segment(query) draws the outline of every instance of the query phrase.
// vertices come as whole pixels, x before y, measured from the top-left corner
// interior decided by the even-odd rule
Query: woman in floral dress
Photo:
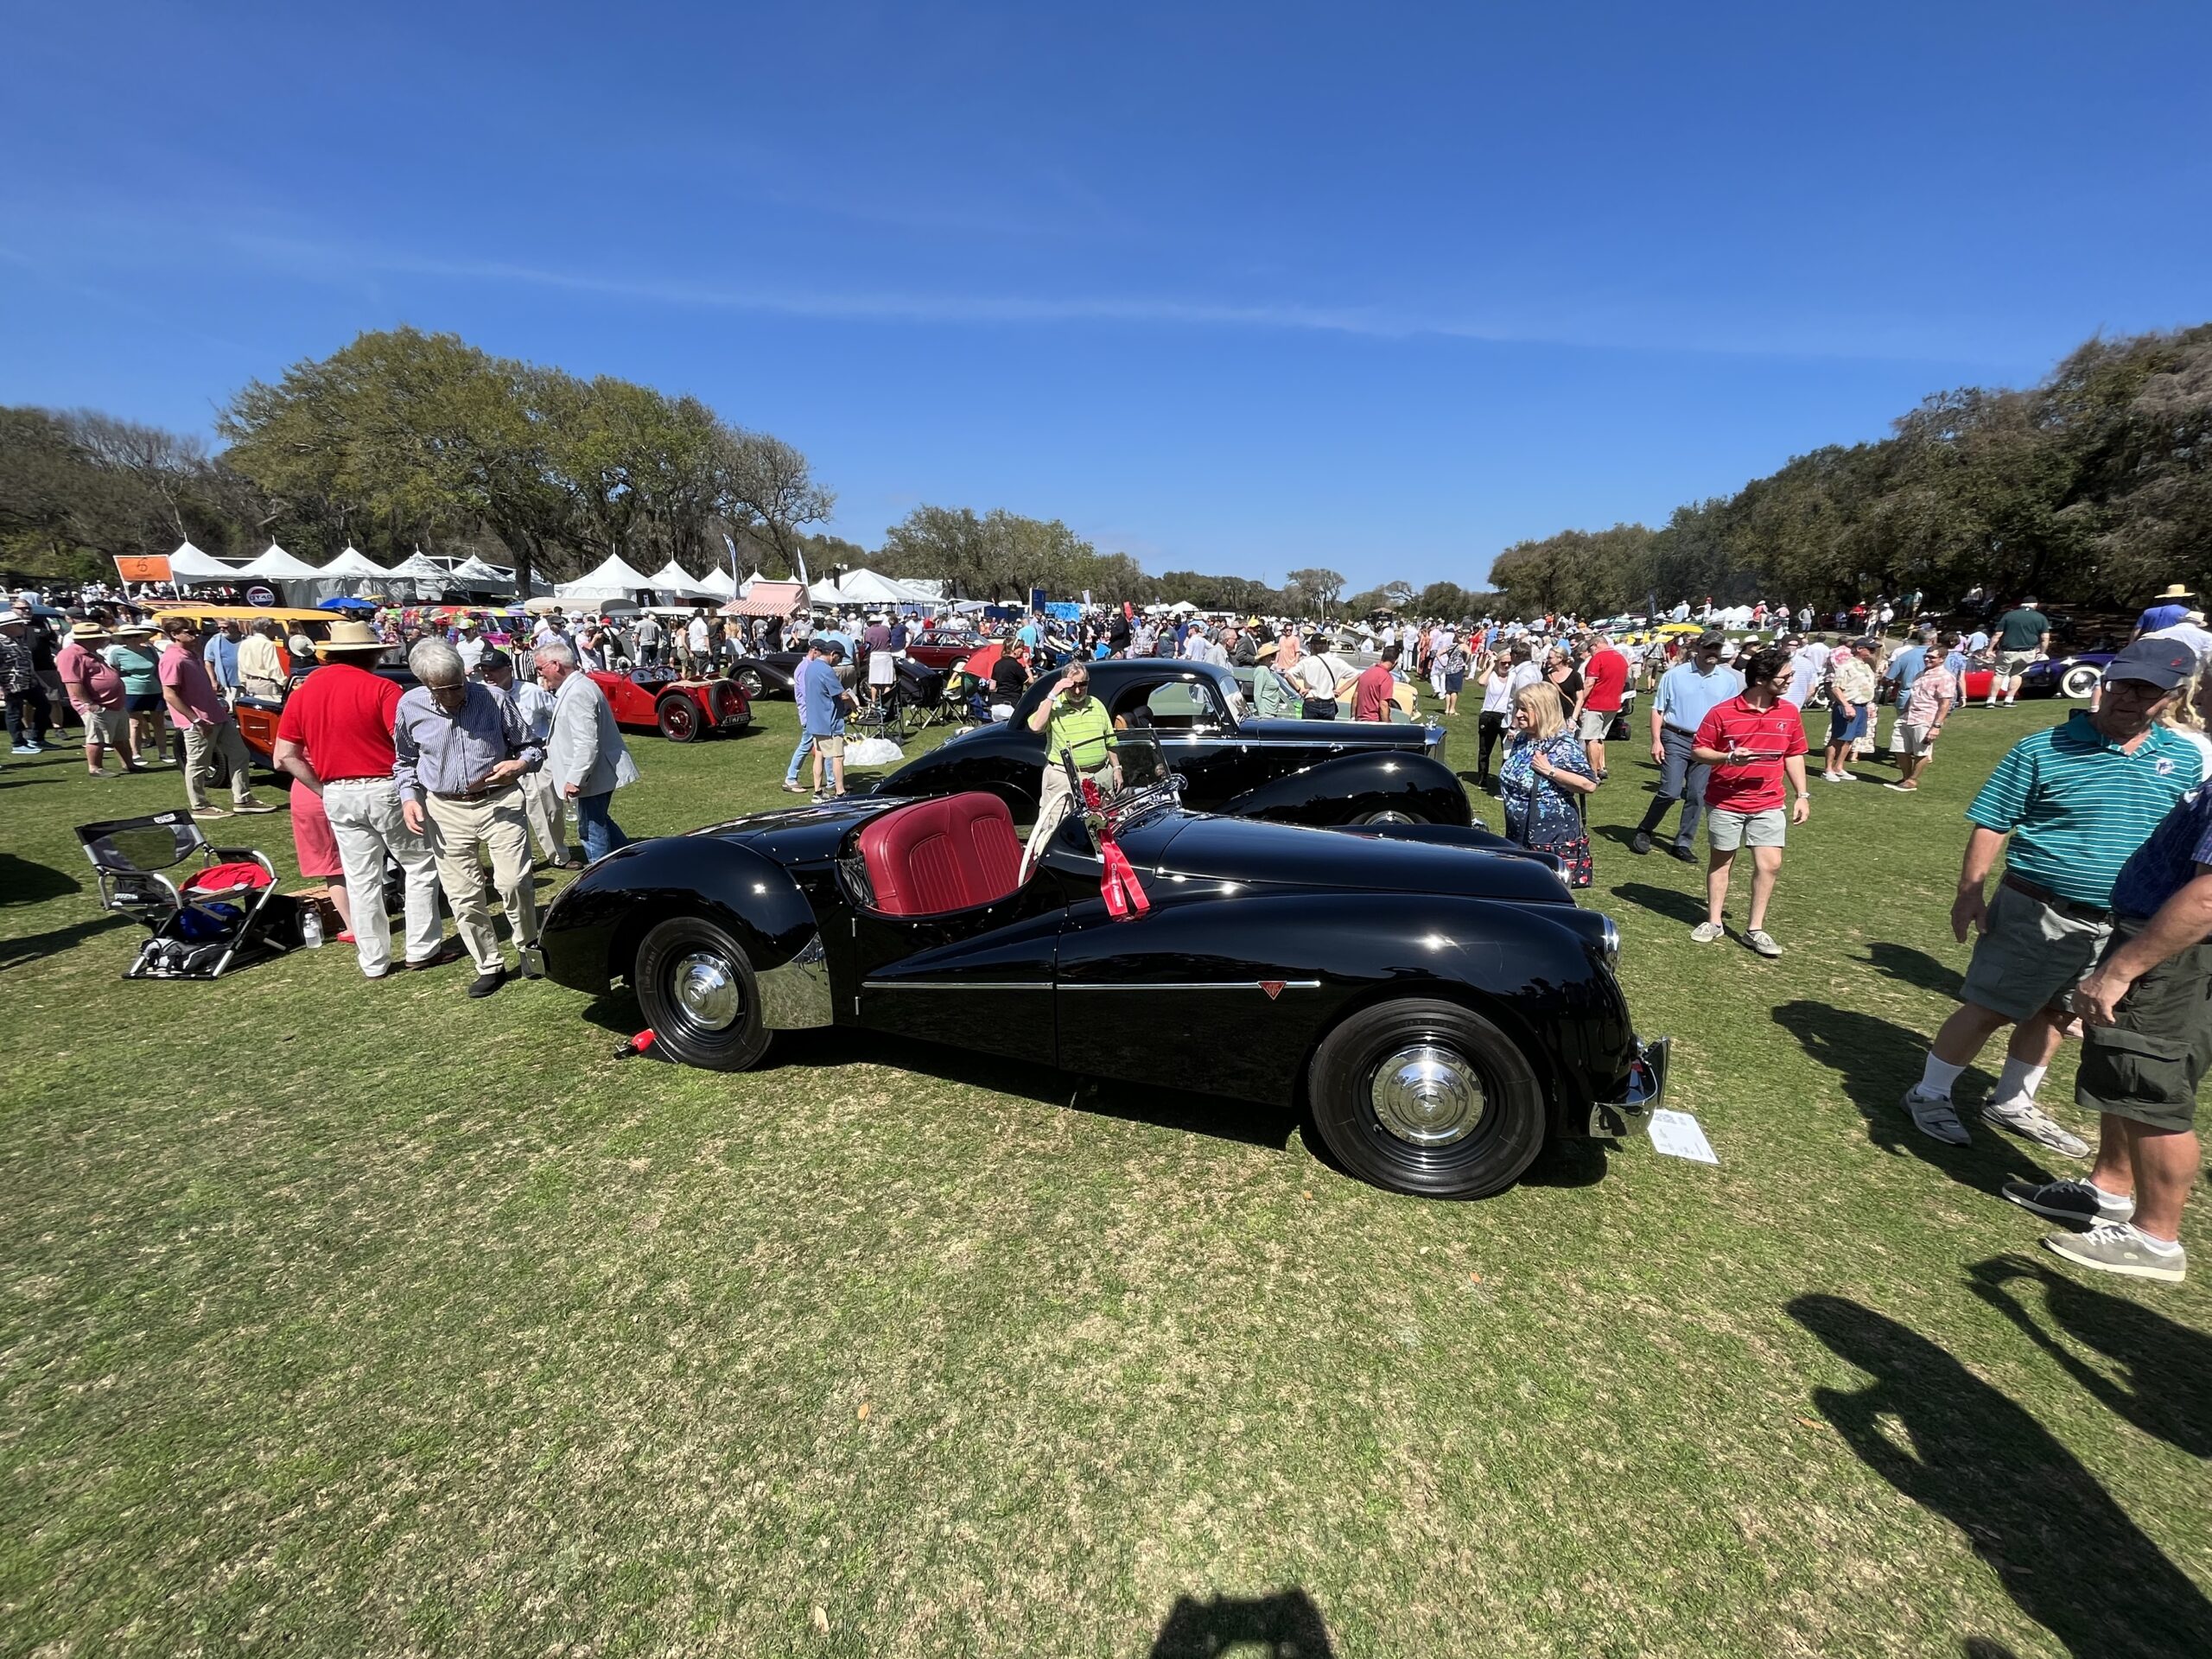
[[[1561,861],[1570,886],[1586,888],[1592,881],[1592,860],[1578,799],[1597,787],[1586,755],[1567,726],[1558,690],[1546,683],[1522,688],[1514,696],[1512,737],[1498,777],[1508,839],[1521,846],[1556,855]]]

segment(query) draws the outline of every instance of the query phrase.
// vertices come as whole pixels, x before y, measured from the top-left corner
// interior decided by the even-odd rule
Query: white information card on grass
[[[1688,1113],[1662,1109],[1653,1113],[1649,1122],[1649,1135],[1656,1149],[1663,1154],[1716,1166],[1719,1161],[1695,1117]]]

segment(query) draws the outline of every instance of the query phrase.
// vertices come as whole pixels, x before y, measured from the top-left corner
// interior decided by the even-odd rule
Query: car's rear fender
[[[1473,823],[1472,810],[1463,786],[1447,766],[1421,752],[1397,749],[1333,755],[1248,791],[1219,808],[1224,815],[1325,827],[1357,823],[1385,812],[1428,823],[1466,827]]]
[[[573,988],[599,993],[629,972],[645,933],[658,922],[678,914],[703,917],[727,929],[743,948],[756,974],[782,966],[807,947],[817,931],[815,915],[797,881],[783,866],[750,848],[709,836],[686,836],[635,842],[596,861],[556,898],[541,925],[541,944],[548,977]]]

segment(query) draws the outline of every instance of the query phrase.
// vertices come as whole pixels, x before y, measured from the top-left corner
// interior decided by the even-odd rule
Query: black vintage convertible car
[[[737,683],[750,702],[791,696],[797,668],[807,654],[804,651],[779,651],[736,659],[729,667],[728,677]],[[934,705],[943,688],[944,672],[916,661],[900,658],[896,665],[896,682],[907,702]]]
[[[1621,1135],[1663,1090],[1667,1045],[1639,1043],[1613,969],[1618,938],[1608,918],[1578,906],[1548,855],[1524,853],[1479,828],[1396,824],[1331,831],[1190,812],[1155,741],[1133,734],[1121,746],[1122,786],[1093,810],[1063,820],[1029,868],[1004,803],[986,791],[912,801],[868,796],[767,813],[626,848],[597,861],[551,906],[541,930],[545,969],[557,983],[594,993],[626,980],[668,1057],[696,1066],[739,1071],[759,1061],[778,1030],[851,1026],[1142,1083],[1169,1077],[1212,1092],[1304,1110],[1328,1149],[1354,1174],[1396,1192],[1477,1198],[1511,1185],[1550,1136]],[[1123,859],[1149,906],[1117,920],[1103,886]]]
[[[1465,790],[1443,760],[1446,735],[1441,727],[1412,723],[1255,718],[1249,713],[1230,671],[1199,661],[1104,659],[1089,664],[1093,690],[1119,727],[1156,737],[1171,768],[1184,778],[1186,804],[1198,810],[1316,827],[1386,822],[1470,826],[1474,819]],[[1041,677],[1027,689],[1009,720],[960,733],[889,775],[876,788],[880,795],[908,797],[984,791],[999,797],[1022,822],[1035,817],[1046,740],[1028,728],[1028,717],[1052,690],[1053,677]]]

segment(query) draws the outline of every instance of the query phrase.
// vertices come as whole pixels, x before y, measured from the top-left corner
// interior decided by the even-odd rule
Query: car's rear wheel
[[[764,678],[757,670],[747,667],[740,667],[733,677],[749,700],[756,700],[762,696],[766,689]]]
[[[680,743],[691,741],[699,735],[702,722],[697,705],[688,696],[678,695],[664,699],[658,707],[658,716],[660,733],[669,741]]]
[[[2102,675],[2102,670],[2091,664],[2077,664],[2065,671],[2060,680],[2060,689],[2063,696],[2074,700],[2086,700],[2092,696]]]
[[[701,918],[683,917],[664,920],[645,933],[629,977],[659,1048],[677,1062],[709,1069],[739,1071],[757,1063],[770,1041],[754,976],[742,948],[724,929]]]
[[[1494,1025],[1457,1004],[1430,999],[1402,998],[1371,1006],[1347,1018],[1322,1042],[1308,1071],[1308,1090],[1314,1126],[1328,1148],[1351,1173],[1386,1189],[1418,1196],[1475,1199],[1510,1187],[1535,1158],[1544,1141],[1545,1116],[1543,1092],[1523,1052]]]

